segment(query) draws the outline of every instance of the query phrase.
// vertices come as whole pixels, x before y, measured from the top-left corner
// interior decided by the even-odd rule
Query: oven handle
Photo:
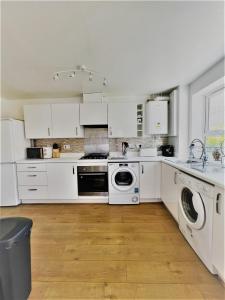
[[[86,176],[93,175],[107,175],[107,172],[100,172],[102,173],[98,172],[90,172],[88,173],[78,172],[78,176],[81,175],[85,175],[83,176],[88,175]]]

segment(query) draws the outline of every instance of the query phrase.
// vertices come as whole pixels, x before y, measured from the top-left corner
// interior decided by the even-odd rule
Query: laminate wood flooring
[[[32,292],[28,300],[37,300],[98,299],[125,299],[129,300],[140,299],[199,299],[225,299],[225,289],[216,276],[211,275],[191,248],[180,232],[176,223],[166,209],[162,203],[150,203],[133,206],[116,206],[101,204],[23,205],[16,207],[0,209],[0,216],[24,216],[32,219],[34,223],[31,236],[32,266]]]

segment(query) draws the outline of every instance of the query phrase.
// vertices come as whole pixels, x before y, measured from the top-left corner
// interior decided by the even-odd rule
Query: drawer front
[[[47,186],[19,186],[19,198],[22,199],[47,199]]]
[[[33,172],[46,171],[46,164],[41,164],[43,163],[38,164],[34,164],[28,163],[30,164],[17,164],[17,171],[22,172],[31,171]]]
[[[18,181],[18,185],[25,186],[35,185],[36,186],[43,186],[47,185],[47,173],[45,172],[17,172]]]

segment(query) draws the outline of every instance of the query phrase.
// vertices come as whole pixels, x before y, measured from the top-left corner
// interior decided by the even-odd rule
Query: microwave
[[[43,147],[28,147],[30,148],[26,148],[26,152],[28,160],[29,159],[42,159],[44,158],[44,154]]]

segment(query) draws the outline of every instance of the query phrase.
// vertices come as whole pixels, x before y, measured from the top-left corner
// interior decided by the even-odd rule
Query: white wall
[[[81,97],[76,97],[72,98],[65,98],[43,99],[45,98],[37,99],[22,99],[16,100],[2,99],[1,102],[1,117],[6,117],[18,119],[22,120],[24,119],[23,112],[23,106],[26,104],[39,104],[44,103],[42,104],[53,103],[69,103],[73,102],[77,103],[81,102]]]
[[[204,140],[205,122],[205,97],[208,93],[213,91],[220,87],[224,82],[225,69],[224,71],[225,64],[225,60],[222,59],[207,71],[204,73],[189,85],[190,94],[189,95],[189,113],[190,111],[189,118],[189,143],[195,138],[199,138]]]
[[[224,58],[223,58],[200,76],[190,84],[190,96],[196,93],[202,89],[206,87],[212,83],[216,81],[224,76],[225,60]]]

